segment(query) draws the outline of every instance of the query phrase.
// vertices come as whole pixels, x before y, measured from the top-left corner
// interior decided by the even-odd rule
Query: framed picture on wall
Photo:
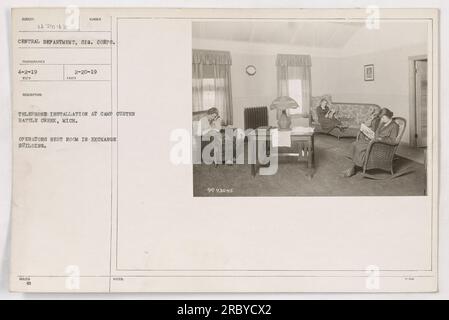
[[[364,80],[367,81],[374,81],[374,65],[372,64],[368,64],[370,65],[364,65]]]

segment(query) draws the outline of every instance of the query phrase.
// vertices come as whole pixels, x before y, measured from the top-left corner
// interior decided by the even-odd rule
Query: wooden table
[[[278,156],[294,156],[298,158],[298,162],[307,162],[307,169],[306,176],[310,179],[312,178],[315,171],[314,138],[314,132],[306,133],[299,133],[291,132],[291,147],[278,147]],[[267,146],[271,146],[271,135],[269,130],[264,130],[262,133],[256,130],[257,134],[257,141],[263,140],[267,141]],[[260,165],[258,157],[255,162],[251,166],[251,172],[253,177],[255,177],[259,171]],[[259,143],[256,143],[256,156],[258,153]]]

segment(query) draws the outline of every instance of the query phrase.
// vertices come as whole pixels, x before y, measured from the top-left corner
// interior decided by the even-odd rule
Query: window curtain
[[[301,79],[301,88],[299,88],[302,93],[302,101],[297,101],[301,108],[303,114],[309,114],[311,103],[311,61],[311,55],[306,55],[278,54],[276,59],[278,90],[278,96],[290,96],[289,91],[289,80],[297,79]]]
[[[232,105],[231,66],[232,62],[230,52],[221,51],[199,50],[193,50],[192,59],[192,77],[193,111],[203,111],[208,106],[203,106],[205,94],[213,90],[215,98],[215,106],[221,111],[220,115],[225,125],[232,125]],[[205,83],[204,79],[212,80]]]

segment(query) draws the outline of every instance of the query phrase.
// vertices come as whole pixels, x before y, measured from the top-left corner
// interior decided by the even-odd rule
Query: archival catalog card
[[[429,9],[281,9],[181,9],[53,7],[12,9],[13,161],[12,240],[11,290],[22,292],[432,292],[437,290],[439,48],[439,10]],[[374,132],[373,140],[360,133],[362,124]]]

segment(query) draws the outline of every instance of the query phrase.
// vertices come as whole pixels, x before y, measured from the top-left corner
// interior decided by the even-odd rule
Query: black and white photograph
[[[427,177],[428,79],[428,38],[429,22],[420,20],[380,20],[373,25],[364,20],[242,20],[223,21],[194,21],[192,27],[192,89],[193,175],[194,195],[199,197],[240,196],[426,196]]]

